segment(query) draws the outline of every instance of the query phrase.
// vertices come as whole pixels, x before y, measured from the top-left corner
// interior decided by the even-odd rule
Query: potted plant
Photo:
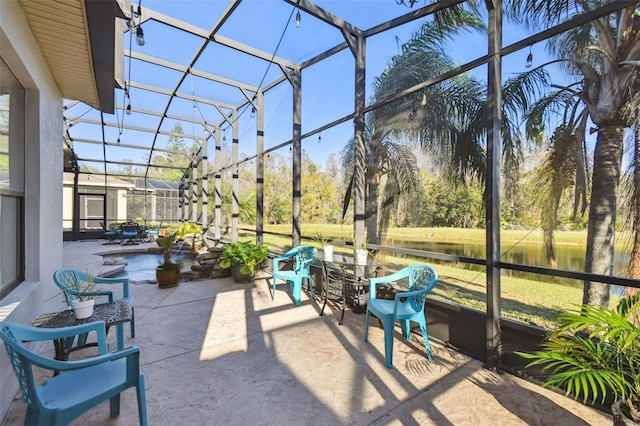
[[[237,282],[247,282],[254,279],[256,266],[264,261],[267,257],[268,252],[266,246],[256,244],[249,241],[237,242],[228,243],[224,248],[220,257],[220,267],[223,269],[231,268],[233,278]]]
[[[545,382],[545,386],[564,387],[567,395],[587,401],[603,403],[609,398],[609,402],[614,401],[612,405],[614,425],[640,425],[640,295],[622,298],[615,309],[602,306],[583,305],[578,311],[560,314],[558,318],[561,324],[559,329],[549,333],[542,344],[543,350],[531,353],[515,352],[520,356],[532,360],[527,366],[540,365],[551,372]]]
[[[365,238],[362,243],[360,247],[357,246],[356,241],[355,234],[352,234],[352,241],[354,249],[354,256],[355,264],[362,266],[367,264],[367,260],[369,255],[366,245],[367,244],[366,239],[366,228],[365,230]]]
[[[71,301],[75,319],[83,319],[92,317],[96,294],[99,289],[96,289],[94,280],[95,275],[87,271],[86,280],[78,280],[74,274],[72,277],[70,287],[62,291],[69,291],[76,297]]]
[[[162,237],[158,237],[156,241],[158,246],[162,248],[163,261],[156,269],[156,278],[160,288],[167,288],[177,286],[180,274],[181,264],[180,262],[174,262],[171,257],[173,247],[176,240],[176,233],[172,233]]]
[[[323,237],[322,233],[318,231],[315,240],[319,242],[322,248],[323,252],[323,256],[324,260],[329,261],[333,261],[333,255],[334,247],[331,243],[331,239]]]

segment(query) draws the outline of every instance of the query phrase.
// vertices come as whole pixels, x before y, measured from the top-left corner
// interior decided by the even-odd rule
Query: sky
[[[132,84],[129,101],[124,97],[124,91],[116,90],[116,103],[121,107],[130,102],[134,112],[129,117],[121,111],[113,115],[105,115],[105,122],[118,123],[118,127],[107,129],[105,137],[107,141],[121,140],[123,144],[150,146],[154,143],[153,135],[129,129],[132,125],[169,131],[180,121],[184,132],[199,137],[205,137],[205,128],[177,119],[165,119],[161,125],[159,117],[136,110],[159,111],[178,117],[201,119],[210,124],[221,122],[221,115],[216,109],[203,103],[193,102],[200,97],[236,104],[245,98],[239,90],[222,84],[213,84],[196,75],[190,75],[181,83],[178,93],[191,95],[193,99],[176,99],[167,105],[169,97],[135,88],[135,83],[150,85],[172,91],[179,82],[180,73],[150,65],[141,60],[125,61],[124,78]],[[307,60],[342,42],[341,32],[302,12],[299,29],[295,24],[296,7],[279,0],[245,0],[217,33],[296,64]],[[302,74],[302,134],[352,113],[354,105],[354,60],[350,50],[346,49],[304,70]],[[281,69],[264,61],[242,55],[231,49],[210,44],[195,62],[194,69],[262,88],[283,75]],[[141,21],[139,16],[133,22],[142,22],[146,44],[139,47],[127,32],[123,37],[124,47],[142,55],[150,55],[177,64],[186,65],[193,59],[201,42],[197,37],[153,21]],[[413,10],[392,0],[318,0],[316,4],[362,29],[366,29]],[[142,18],[150,14],[148,9],[177,18],[208,33],[227,5],[226,1],[184,0],[143,0],[141,4]],[[367,42],[367,65],[366,82],[367,100],[371,97],[373,81],[424,20],[418,20],[369,38]],[[285,81],[265,94],[265,148],[273,147],[292,138],[292,89]],[[303,141],[303,148],[314,162],[323,167],[330,153],[337,154],[353,135],[353,123],[349,121],[322,132],[322,143],[318,142],[317,134]],[[443,49],[458,63],[463,64],[487,53],[486,35],[464,34]],[[249,155],[255,154],[255,121],[246,110],[239,118],[240,152]],[[525,57],[530,52],[526,49],[503,58],[504,78],[524,70]],[[79,123],[68,131],[74,139],[88,138],[103,140],[98,126]],[[107,157],[141,162],[145,151],[122,148],[107,147]],[[75,142],[76,151],[81,158],[102,159],[102,146]],[[67,116],[79,116],[99,122],[100,114],[82,105],[66,112]],[[526,36],[524,32],[505,23],[504,46]],[[546,60],[543,45],[531,47],[536,62]],[[474,78],[486,81],[486,66],[473,70]],[[168,136],[159,136],[155,141],[155,147],[163,147]],[[223,134],[231,140],[230,129]],[[209,143],[209,152],[213,153],[213,142]],[[279,153],[288,154],[288,147]]]

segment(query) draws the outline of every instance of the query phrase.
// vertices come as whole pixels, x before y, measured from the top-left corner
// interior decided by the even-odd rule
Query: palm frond
[[[558,318],[561,324],[560,328],[549,333],[542,345],[543,350],[530,353],[517,353],[530,361],[527,367],[538,366],[550,373],[544,385],[563,388],[567,395],[593,402],[604,402],[610,393],[617,399],[637,402],[640,395],[640,390],[636,383],[640,377],[640,330],[628,321],[627,314],[638,308],[640,300],[640,296],[633,298],[626,298],[614,309],[602,306],[582,305],[579,310],[562,313]]]

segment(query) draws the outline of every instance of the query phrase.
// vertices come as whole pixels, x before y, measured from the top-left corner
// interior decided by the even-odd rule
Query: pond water
[[[420,241],[386,240],[385,245],[429,251],[467,257],[480,258],[485,258],[486,248],[484,244],[464,243],[448,243]],[[501,259],[506,262],[535,266],[548,267],[545,251],[540,245],[526,244],[520,244],[508,247],[503,246]],[[558,269],[580,272],[585,271],[585,248],[580,246],[568,247],[556,247],[555,252]],[[566,278],[551,277],[519,271],[503,270],[503,275],[512,276],[540,281],[544,281],[573,286],[581,286],[582,282]],[[614,258],[613,274],[617,276],[624,276],[629,263],[629,255],[616,252]],[[466,268],[480,271],[486,269],[481,265],[465,265]],[[624,290],[617,286],[612,286],[612,294],[619,294]],[[440,261],[432,260],[435,264]]]
[[[119,278],[128,278],[133,283],[144,283],[156,280],[155,269],[162,261],[162,255],[154,253],[133,253],[129,254],[106,255],[102,257],[105,259],[114,259],[112,258],[124,259],[128,262],[123,272],[113,276]],[[190,269],[194,256],[177,255],[173,255],[172,258],[175,262],[179,260],[183,262],[182,269]]]

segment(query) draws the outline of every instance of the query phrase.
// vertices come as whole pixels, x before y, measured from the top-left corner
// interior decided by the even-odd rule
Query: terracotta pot
[[[161,269],[161,267],[156,267],[156,277],[158,284],[159,288],[168,288],[177,286],[180,275],[180,271],[175,269]]]

